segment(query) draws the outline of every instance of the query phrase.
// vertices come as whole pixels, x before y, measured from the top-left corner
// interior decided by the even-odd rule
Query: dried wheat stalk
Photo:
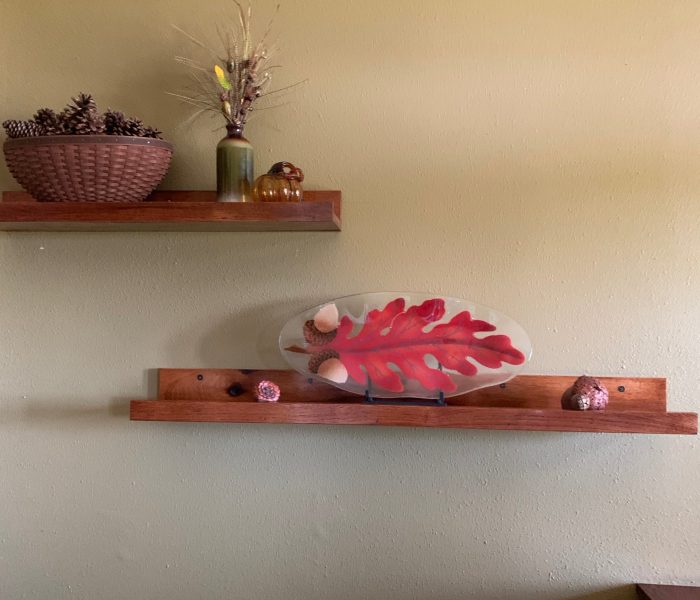
[[[303,82],[275,90],[269,90],[272,77],[271,71],[280,65],[270,65],[270,59],[278,52],[275,44],[267,45],[275,17],[280,7],[279,3],[260,41],[254,44],[251,33],[252,6],[249,2],[246,10],[238,0],[232,0],[236,6],[237,17],[233,25],[223,30],[217,26],[217,33],[223,52],[217,52],[192,35],[175,26],[189,41],[207,53],[209,62],[204,63],[188,57],[176,56],[176,61],[190,69],[190,84],[183,92],[170,94],[199,109],[195,116],[210,112],[223,115],[230,133],[241,134],[257,100],[290,89]]]

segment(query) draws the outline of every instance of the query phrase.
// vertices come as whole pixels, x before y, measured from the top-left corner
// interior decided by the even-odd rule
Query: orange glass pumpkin
[[[273,165],[270,169],[267,174],[260,176],[255,182],[253,188],[253,196],[256,201],[267,202],[300,202],[303,198],[303,193],[302,184],[304,177],[302,170],[287,162],[280,162]]]

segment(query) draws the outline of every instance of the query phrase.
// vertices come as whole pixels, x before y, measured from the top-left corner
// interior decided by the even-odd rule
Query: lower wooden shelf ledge
[[[275,403],[204,401],[132,401],[131,406],[131,420],[158,421],[292,424],[365,425],[470,429],[517,430],[573,432],[648,433],[697,434],[697,415],[689,413],[615,412],[584,412],[502,408],[489,408],[454,406],[439,407],[320,403]]]
[[[131,401],[130,418],[137,421],[352,425],[371,425],[468,429],[667,434],[698,434],[697,413],[666,413],[666,388],[664,378],[603,378],[610,391],[610,404],[606,411],[565,411],[558,407],[559,397],[576,377],[542,376],[520,376],[507,384],[448,399],[448,406],[412,406],[367,404],[359,397],[290,371],[161,369],[159,373],[158,399]],[[261,379],[272,379],[281,385],[283,398],[277,403],[258,403],[252,397],[252,389]]]

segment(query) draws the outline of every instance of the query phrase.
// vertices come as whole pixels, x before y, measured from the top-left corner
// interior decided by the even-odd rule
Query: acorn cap
[[[314,346],[322,346],[332,342],[336,335],[336,330],[326,333],[319,331],[315,325],[313,320],[307,320],[303,327],[303,334],[306,342]]]

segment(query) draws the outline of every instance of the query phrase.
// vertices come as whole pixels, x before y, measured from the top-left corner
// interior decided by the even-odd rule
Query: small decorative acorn
[[[268,380],[262,380],[255,386],[255,393],[256,399],[260,402],[277,402],[282,394],[278,385]]]
[[[609,396],[607,388],[603,385],[601,381],[595,378],[587,376],[581,376],[574,382],[573,386],[566,390],[561,399],[561,404],[563,409],[580,411],[591,410],[603,410],[607,407]]]
[[[340,359],[339,353],[331,348],[323,348],[326,344],[330,344],[335,338],[339,324],[339,312],[337,306],[332,303],[326,305],[319,309],[313,319],[305,322],[303,328],[304,337],[307,343],[315,347],[315,351],[311,354],[308,364],[309,371],[335,383],[345,383],[349,376],[347,369]]]

